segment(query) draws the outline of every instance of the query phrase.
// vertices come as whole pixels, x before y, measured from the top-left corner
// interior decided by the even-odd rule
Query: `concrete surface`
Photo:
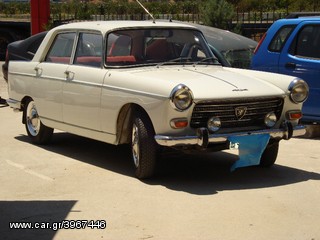
[[[15,113],[7,107],[0,107],[0,183],[0,239],[40,239],[44,240],[85,239],[164,239],[185,240],[189,239],[258,240],[293,240],[320,240],[320,146],[319,139],[309,139],[297,138],[281,142],[279,156],[275,166],[269,169],[263,169],[255,167],[239,169],[231,174],[230,167],[237,158],[236,152],[228,151],[205,155],[166,155],[162,161],[158,178],[148,181],[140,181],[133,177],[133,170],[127,147],[118,147],[56,131],[51,144],[46,146],[36,146],[31,144],[21,123],[21,113]],[[45,229],[9,229],[9,222],[61,222],[65,220],[106,220],[106,228],[62,229],[56,231]],[[0,80],[0,96],[7,97],[5,82]]]

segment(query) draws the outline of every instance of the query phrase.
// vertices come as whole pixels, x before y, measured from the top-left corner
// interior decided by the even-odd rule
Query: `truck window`
[[[320,42],[320,25],[308,25],[310,26],[306,26],[298,33],[297,38],[294,55],[306,58],[313,58],[320,59],[320,52],[319,48]]]
[[[282,49],[287,40],[295,26],[289,25],[288,26],[284,26],[278,30],[274,37],[270,43],[268,50],[274,52],[280,52]]]

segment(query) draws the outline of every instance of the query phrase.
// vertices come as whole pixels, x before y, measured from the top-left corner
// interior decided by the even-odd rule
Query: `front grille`
[[[283,107],[283,98],[271,97],[273,98],[253,98],[241,99],[223,100],[200,102],[196,104],[193,111],[191,120],[190,125],[193,128],[207,127],[207,123],[209,119],[214,116],[221,118],[221,127],[219,132],[226,132],[235,128],[238,130],[257,130],[266,128],[264,122],[264,118],[267,113],[274,112],[279,120]],[[236,116],[236,108],[240,108],[246,108],[246,114],[241,118]]]

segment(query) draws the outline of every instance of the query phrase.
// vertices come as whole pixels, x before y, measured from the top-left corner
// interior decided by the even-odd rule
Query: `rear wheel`
[[[33,143],[38,144],[47,144],[51,139],[53,133],[53,129],[48,127],[43,124],[42,123],[40,119],[36,108],[35,103],[32,99],[29,99],[26,104],[26,106],[24,110],[25,124],[26,130],[28,135],[31,139]]]
[[[267,146],[262,155],[260,162],[260,166],[265,167],[271,167],[275,162],[277,158],[279,147],[279,141],[272,143]]]
[[[132,156],[135,168],[135,174],[137,178],[142,179],[150,178],[154,175],[156,163],[157,153],[157,145],[154,139],[154,131],[151,123],[149,119],[143,114],[139,114],[133,119],[132,128],[132,135],[131,142]]]

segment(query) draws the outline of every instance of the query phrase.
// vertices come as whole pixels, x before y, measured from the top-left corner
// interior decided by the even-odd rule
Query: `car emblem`
[[[240,120],[241,120],[245,115],[247,111],[247,107],[241,106],[240,107],[236,107],[235,110],[235,115],[239,121]]]

